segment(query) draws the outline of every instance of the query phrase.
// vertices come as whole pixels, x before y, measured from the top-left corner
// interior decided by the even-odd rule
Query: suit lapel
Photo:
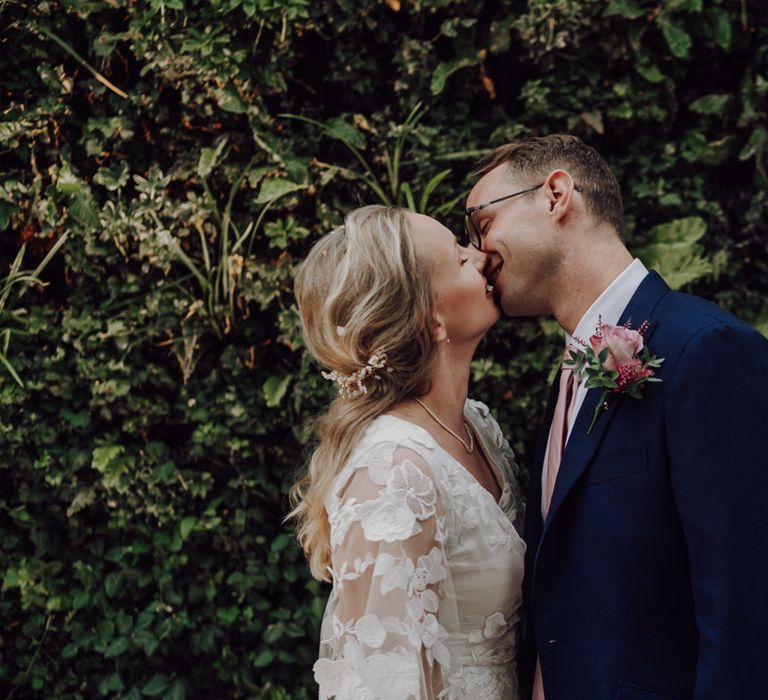
[[[543,534],[545,536],[551,521],[569,493],[590,463],[602,440],[611,421],[626,398],[621,396],[609,396],[607,409],[601,412],[590,434],[588,430],[599,401],[601,390],[592,388],[587,394],[578,415],[566,447],[558,474]],[[652,322],[645,335],[645,342],[649,341],[657,326],[653,321],[653,312],[660,300],[670,289],[656,272],[651,271],[643,281],[622,315],[619,326],[631,320],[635,328],[647,319]]]

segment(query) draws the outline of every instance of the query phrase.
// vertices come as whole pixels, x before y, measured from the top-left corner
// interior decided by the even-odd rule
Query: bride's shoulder
[[[422,471],[432,476],[434,461],[434,454],[437,444],[428,431],[412,423],[388,414],[384,414],[374,419],[366,429],[360,439],[354,447],[342,470],[337,474],[333,490],[337,493],[343,489],[357,473],[364,472],[372,482],[385,485],[393,469],[404,462],[413,463]]]
[[[482,434],[493,446],[499,449],[509,449],[509,446],[504,436],[502,429],[492,414],[490,409],[485,403],[471,398],[467,398],[465,404],[465,415],[477,432]]]

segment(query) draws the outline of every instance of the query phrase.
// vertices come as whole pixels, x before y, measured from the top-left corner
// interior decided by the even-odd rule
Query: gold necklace
[[[464,426],[469,438],[469,442],[468,443],[459,435],[448,427],[425,403],[418,398],[414,400],[419,403],[430,416],[446,431],[461,442],[468,454],[472,454],[474,450],[474,441],[473,434],[466,420],[464,420]]]

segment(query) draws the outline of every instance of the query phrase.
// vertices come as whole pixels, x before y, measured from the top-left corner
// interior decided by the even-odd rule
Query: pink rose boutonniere
[[[645,383],[663,381],[656,377],[654,370],[661,366],[665,359],[650,354],[644,343],[643,337],[649,325],[647,320],[636,330],[632,330],[630,321],[622,327],[605,324],[599,321],[595,333],[587,343],[576,339],[584,348],[583,350],[571,350],[569,358],[565,360],[564,365],[571,368],[578,382],[584,381],[587,389],[599,388],[603,390],[588,431],[591,432],[602,410],[607,409],[607,400],[610,394],[625,394],[635,398],[642,398],[641,390]]]

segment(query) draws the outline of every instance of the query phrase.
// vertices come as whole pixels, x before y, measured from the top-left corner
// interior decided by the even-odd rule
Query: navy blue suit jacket
[[[530,483],[525,530],[527,546],[524,592],[528,647],[521,668],[529,690],[536,653],[541,659],[546,700],[757,700],[768,696],[768,340],[740,320],[694,296],[673,292],[655,272],[649,272],[619,321],[651,322],[644,340],[652,353],[666,359],[657,376],[664,382],[645,385],[643,399],[615,395],[589,435],[588,430],[600,391],[589,390],[567,443],[546,522],[541,518],[541,465],[558,386],[556,378]]]

